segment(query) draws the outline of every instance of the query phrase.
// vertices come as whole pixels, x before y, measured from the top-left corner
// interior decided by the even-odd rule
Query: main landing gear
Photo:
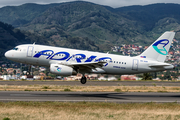
[[[85,84],[87,82],[87,78],[83,75],[80,82],[83,84]]]

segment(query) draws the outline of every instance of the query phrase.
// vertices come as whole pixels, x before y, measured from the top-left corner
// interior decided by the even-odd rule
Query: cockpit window
[[[17,51],[18,49],[19,48],[14,48],[12,49]]]

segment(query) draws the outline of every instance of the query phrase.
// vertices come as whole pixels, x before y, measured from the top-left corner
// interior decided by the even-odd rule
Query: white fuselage
[[[78,72],[83,73],[88,73],[86,72],[93,73],[97,73],[112,74],[117,75],[128,74],[132,74],[150,72],[161,71],[171,69],[175,68],[174,67],[173,65],[156,61],[152,59],[142,58],[139,56],[134,57],[117,55],[111,54],[101,53],[97,52],[93,52],[82,50],[69,49],[67,48],[55,47],[40,45],[28,44],[24,44],[26,45],[20,45],[16,47],[17,49],[10,50],[5,53],[5,56],[9,59],[13,61],[22,63],[27,64],[42,66],[48,66],[48,67],[52,64],[66,64],[70,65],[72,64],[76,64],[93,63],[99,61],[105,62],[104,63],[102,68],[91,69],[93,70],[91,71],[87,71],[84,69],[82,69]],[[157,65],[160,64],[159,68],[158,66],[154,67],[153,65]]]

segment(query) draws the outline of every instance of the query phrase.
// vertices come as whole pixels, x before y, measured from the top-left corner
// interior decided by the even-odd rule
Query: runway
[[[0,101],[4,102],[11,101],[50,101],[69,102],[105,102],[124,103],[136,103],[155,102],[160,103],[171,102],[175,102],[180,103],[180,93],[128,93],[106,92],[37,92],[19,91],[21,92],[13,91],[0,91]]]
[[[180,86],[180,82],[163,81],[159,82],[160,81],[87,81],[87,83],[85,84],[81,84],[80,81],[0,81],[0,85],[56,85],[73,86]]]
[[[0,91],[0,101],[5,101],[3,102],[12,101],[50,101],[71,102],[80,102],[84,101],[91,102],[105,102],[126,103],[136,103],[153,102],[157,102],[161,103],[168,102],[179,102],[180,104],[180,93],[155,93],[147,92],[149,93],[131,92],[124,93],[110,92],[46,92],[41,92],[21,91]],[[0,85],[49,85],[53,85],[74,86],[180,86],[180,82],[172,82],[144,81],[89,81],[84,85],[82,84],[78,81],[0,81]]]

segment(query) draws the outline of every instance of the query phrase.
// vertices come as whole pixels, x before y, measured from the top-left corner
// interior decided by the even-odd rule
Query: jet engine
[[[50,72],[54,74],[63,75],[76,75],[77,73],[73,68],[68,66],[56,64],[51,64],[50,67]]]

